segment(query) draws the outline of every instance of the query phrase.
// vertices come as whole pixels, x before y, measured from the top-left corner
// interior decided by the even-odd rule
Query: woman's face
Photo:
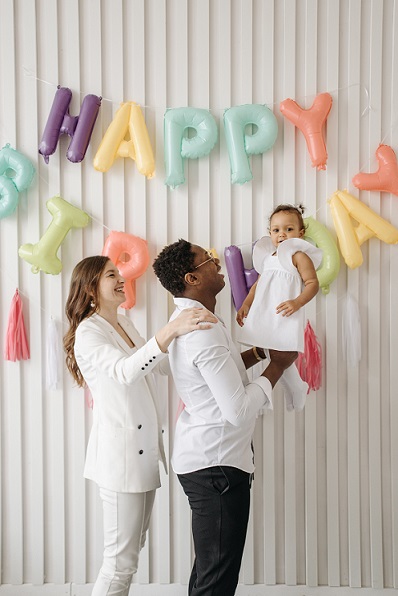
[[[124,279],[120,274],[115,265],[109,260],[108,261],[102,273],[99,282],[98,289],[99,305],[100,309],[108,307],[117,307],[125,301],[124,284]]]

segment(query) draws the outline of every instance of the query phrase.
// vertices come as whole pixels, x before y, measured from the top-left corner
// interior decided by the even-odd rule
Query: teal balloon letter
[[[277,138],[278,128],[277,122],[273,112],[263,105],[257,104],[250,104],[230,108],[225,111],[224,116],[224,126],[230,161],[231,169],[231,182],[241,184],[251,180],[253,176],[250,167],[248,156],[250,155],[263,153],[272,148]],[[249,135],[245,134],[246,125],[254,125],[258,128],[253,135]]]
[[[217,141],[217,126],[213,117],[207,110],[195,108],[187,107],[166,110],[164,121],[165,156],[166,178],[165,183],[172,188],[179,186],[185,182],[183,158],[188,158],[192,159],[201,157],[210,153]],[[190,138],[184,136],[185,129],[195,129],[196,135]]]
[[[27,189],[31,184],[35,171],[33,166],[29,159],[17,151],[13,149],[8,144],[0,150],[0,218],[6,217],[12,214],[15,210],[18,204],[19,197],[19,193]],[[10,171],[12,175],[7,175]]]

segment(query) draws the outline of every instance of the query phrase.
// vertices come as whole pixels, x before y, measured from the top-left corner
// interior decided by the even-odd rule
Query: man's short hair
[[[192,251],[192,247],[191,243],[183,239],[179,239],[178,241],[165,247],[156,258],[153,264],[153,268],[155,273],[163,287],[167,290],[174,296],[178,296],[183,294],[186,286],[184,278],[186,273],[194,270],[194,262],[195,256]]]

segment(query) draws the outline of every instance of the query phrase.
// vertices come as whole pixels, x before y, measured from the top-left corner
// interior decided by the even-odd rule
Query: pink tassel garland
[[[23,315],[23,304],[17,288],[16,290],[11,305],[9,315],[5,340],[4,349],[4,359],[12,361],[29,359],[30,357],[29,347],[27,339]]]
[[[296,361],[297,368],[302,379],[308,384],[309,388],[308,392],[311,390],[317,391],[321,386],[322,378],[322,354],[321,347],[317,339],[314,331],[309,321],[307,323],[304,334],[304,353],[300,353]]]

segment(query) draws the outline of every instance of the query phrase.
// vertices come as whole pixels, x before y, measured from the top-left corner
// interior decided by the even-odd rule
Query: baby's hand
[[[239,309],[237,313],[236,320],[241,327],[245,324],[244,323],[243,319],[246,318],[248,313],[250,309],[250,307],[249,307],[244,304],[243,303],[240,309]]]
[[[277,314],[282,314],[282,316],[290,316],[301,308],[301,305],[296,301],[298,300],[290,300],[283,302],[277,306],[276,311]]]

